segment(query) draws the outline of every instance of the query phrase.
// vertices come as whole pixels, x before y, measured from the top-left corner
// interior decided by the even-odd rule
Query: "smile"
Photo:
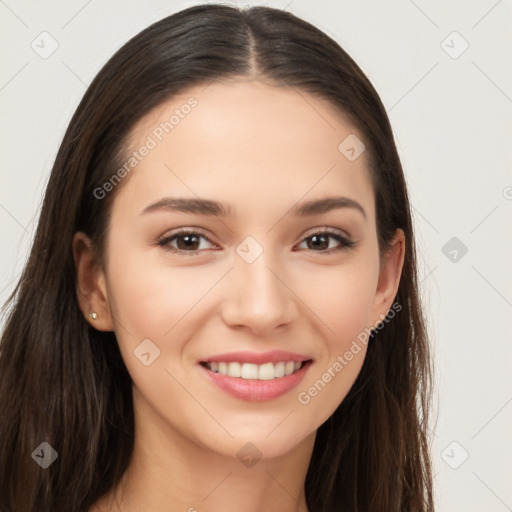
[[[261,352],[243,350],[220,353],[201,358],[197,363],[203,377],[211,384],[233,397],[248,401],[263,401],[275,399],[290,392],[302,381],[314,361],[310,355],[280,350]]]
[[[306,362],[282,361],[274,363],[270,362],[260,365],[251,363],[229,362],[207,362],[201,363],[212,372],[231,377],[252,380],[270,380],[287,376],[292,374],[299,370]]]

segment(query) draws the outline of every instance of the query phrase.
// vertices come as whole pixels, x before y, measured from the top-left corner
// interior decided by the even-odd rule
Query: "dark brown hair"
[[[74,232],[83,231],[92,239],[100,263],[103,259],[112,202],[119,187],[99,201],[94,194],[122,164],[127,139],[136,122],[158,105],[190,87],[217,79],[252,76],[324,98],[359,130],[366,145],[375,195],[379,246],[382,255],[397,227],[405,231],[405,260],[396,300],[403,309],[371,336],[364,364],[351,390],[331,417],[319,427],[305,484],[307,504],[311,512],[357,511],[362,512],[424,512],[434,510],[427,428],[431,389],[431,364],[425,323],[419,298],[413,226],[405,180],[387,114],[375,89],[360,68],[336,42],[308,23],[287,12],[267,7],[238,8],[211,4],[188,8],[151,25],[126,43],[103,67],[87,90],[68,127],[51,172],[34,241],[26,266],[4,309],[10,305],[1,342],[0,371],[0,511],[5,512],[87,512],[91,505],[118,483],[129,462],[135,440],[131,380],[123,361],[113,332],[98,332],[87,323],[79,306],[72,243]],[[58,460],[45,470],[32,460],[31,453],[45,440],[58,452]]]

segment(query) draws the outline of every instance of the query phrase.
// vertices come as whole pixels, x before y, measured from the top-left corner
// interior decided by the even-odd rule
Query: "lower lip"
[[[287,376],[275,378],[271,380],[245,379],[226,376],[212,371],[200,364],[199,365],[209,380],[231,396],[245,400],[252,401],[265,401],[277,398],[285,394],[294,388],[301,382],[313,361],[308,361],[297,371]]]

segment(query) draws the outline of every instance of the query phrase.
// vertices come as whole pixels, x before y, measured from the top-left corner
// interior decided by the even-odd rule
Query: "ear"
[[[110,310],[104,274],[97,263],[94,257],[93,245],[90,239],[82,232],[76,232],[73,238],[72,247],[77,277],[77,295],[81,309],[86,319],[94,328],[104,331],[114,331],[114,326]],[[94,312],[98,315],[96,319],[91,318],[90,314]]]
[[[389,248],[381,261],[379,277],[372,311],[373,317],[373,326],[377,326],[386,316],[391,307],[399,286],[405,255],[405,236],[403,230],[397,229]]]

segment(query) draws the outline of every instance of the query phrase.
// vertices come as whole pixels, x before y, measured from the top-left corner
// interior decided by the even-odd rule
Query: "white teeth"
[[[237,362],[230,362],[228,365],[227,371],[227,375],[234,377],[242,377],[241,364]]]
[[[257,379],[258,377],[258,365],[254,364],[245,364],[241,365],[241,377],[245,379]],[[230,377],[232,375],[226,374]]]
[[[285,376],[290,375],[294,370],[294,362],[292,361],[290,361],[286,363],[285,370]]]
[[[259,366],[258,371],[258,380],[272,380],[275,375],[274,364],[270,362]]]
[[[226,376],[235,377],[246,379],[269,380],[289,375],[300,369],[302,362],[284,361],[275,363],[270,362],[260,365],[249,363],[229,362],[214,362],[206,363],[206,366],[212,371]]]
[[[274,365],[274,375],[276,378],[279,377],[283,377],[285,374],[285,363],[283,362],[279,362]]]

